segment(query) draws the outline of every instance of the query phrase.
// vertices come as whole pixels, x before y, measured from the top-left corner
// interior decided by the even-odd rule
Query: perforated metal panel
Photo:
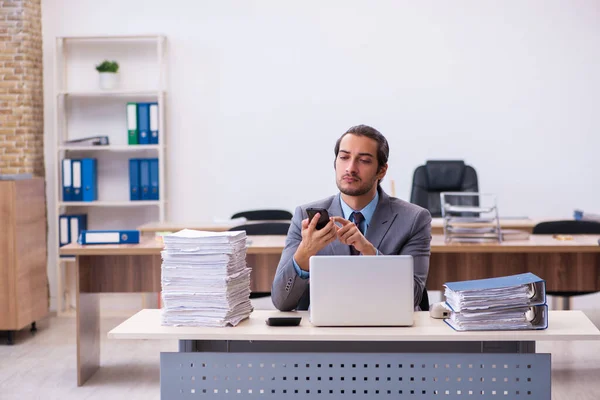
[[[384,399],[400,398],[441,399],[550,399],[551,387],[550,383],[551,361],[550,354],[440,354],[308,353],[161,353],[161,399],[232,398],[261,398],[284,399],[290,398],[339,399],[369,398]]]

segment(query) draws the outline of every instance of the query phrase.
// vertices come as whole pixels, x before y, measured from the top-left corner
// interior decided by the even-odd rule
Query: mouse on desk
[[[431,304],[429,312],[430,312],[430,317],[433,318],[440,319],[449,318],[451,310],[446,306],[445,302],[439,302]]]

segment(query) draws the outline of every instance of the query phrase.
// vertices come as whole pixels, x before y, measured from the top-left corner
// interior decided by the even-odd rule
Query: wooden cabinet
[[[46,316],[49,310],[47,268],[47,255],[45,182],[42,177],[22,180],[10,181],[0,181],[0,331],[9,331],[9,343],[12,343],[14,332],[23,328]]]

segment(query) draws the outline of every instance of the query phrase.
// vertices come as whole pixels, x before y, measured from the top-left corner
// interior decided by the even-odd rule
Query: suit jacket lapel
[[[328,253],[332,255],[350,255],[350,247],[341,243],[337,238],[336,240],[327,246],[324,250]],[[333,199],[331,204],[328,209],[329,216],[339,216],[343,218],[343,213],[341,208],[340,197],[339,192]]]
[[[377,248],[379,248],[383,239],[389,230],[397,215],[392,210],[389,197],[383,190],[379,190],[379,200],[366,234],[366,239]]]

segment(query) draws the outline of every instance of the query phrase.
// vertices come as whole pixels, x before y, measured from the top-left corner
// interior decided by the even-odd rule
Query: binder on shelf
[[[79,146],[108,146],[110,142],[108,136],[93,136],[89,137],[64,141],[63,143],[64,145]]]
[[[62,174],[63,196],[63,201],[73,201],[73,187],[72,172],[72,168],[71,159],[62,159]]]
[[[142,200],[151,200],[150,194],[151,196],[150,189],[150,167],[148,159],[139,159],[140,165],[140,193],[141,191],[140,198]]]
[[[83,230],[80,235],[78,243],[83,245],[98,244],[135,244],[139,243],[140,237],[140,232],[137,230]]]
[[[98,196],[97,195],[97,160],[94,158],[85,158],[80,160],[81,164],[81,172],[82,190],[83,192],[82,197],[82,201],[89,202],[96,201]]]
[[[150,103],[150,144],[159,144],[159,120],[158,103]]]
[[[72,214],[67,216],[69,220],[69,227],[70,243],[77,243],[79,236],[82,231],[87,229],[87,214]]]
[[[150,176],[149,178],[150,182],[150,200],[159,200],[159,167],[158,158],[154,158],[149,160],[149,164]]]
[[[132,102],[128,102],[126,107],[127,113],[128,137],[128,145],[138,145],[138,116],[137,103]]]
[[[138,103],[138,144],[143,145],[150,144],[150,103]]]
[[[72,175],[72,179],[73,187],[71,199],[73,201],[83,201],[82,180],[82,165],[81,160],[77,160],[73,159],[71,161]]]
[[[70,231],[69,216],[65,215],[60,215],[59,218],[59,247],[61,247],[70,243]]]
[[[140,190],[140,159],[129,159],[129,171],[130,193],[130,200],[136,201],[141,199]]]

